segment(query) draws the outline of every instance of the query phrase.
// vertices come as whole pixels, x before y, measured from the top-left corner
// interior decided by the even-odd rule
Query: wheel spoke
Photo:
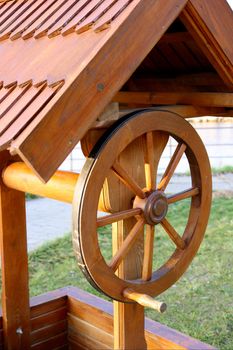
[[[143,265],[142,276],[142,280],[147,281],[148,281],[151,279],[152,275],[153,255],[154,237],[154,226],[146,225],[146,234],[144,248],[144,256]]]
[[[181,159],[187,147],[185,144],[179,143],[172,157],[164,174],[158,186],[158,190],[166,191],[165,190],[170,180],[173,175],[175,170]]]
[[[141,233],[141,230],[144,224],[144,219],[140,218],[134,226],[122,244],[120,248],[114,256],[109,264],[109,268],[110,267],[115,271],[117,270],[122,261],[128,253],[133,246],[136,241]]]
[[[168,204],[171,204],[182,200],[185,199],[198,195],[200,191],[199,192],[199,188],[195,187],[197,188],[191,188],[187,190],[181,192],[170,196],[168,196]]]
[[[181,238],[172,225],[164,218],[161,222],[161,226],[162,225],[164,229],[175,244],[179,249],[184,250],[186,246],[186,245],[185,241]]]
[[[156,189],[155,188],[156,175],[155,168],[155,160],[154,147],[153,132],[148,132],[146,135],[146,143],[145,162],[145,168],[146,186],[148,190]]]
[[[129,188],[138,196],[143,199],[144,197],[145,199],[145,194],[141,188],[132,177],[119,163],[120,162],[115,162],[112,168],[114,172],[123,183]]]
[[[108,225],[118,221],[130,218],[141,214],[142,212],[143,211],[139,208],[134,208],[136,209],[131,209],[116,213],[102,217],[97,219],[97,227],[100,227]]]

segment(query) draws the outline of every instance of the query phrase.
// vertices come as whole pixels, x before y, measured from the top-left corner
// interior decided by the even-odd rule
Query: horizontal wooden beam
[[[215,87],[217,92],[218,87],[221,87],[221,92],[229,92],[229,89],[217,73],[206,73],[184,74],[167,77],[162,75],[142,76],[133,75],[129,80],[127,85],[131,91],[131,87],[133,87],[135,91],[149,91],[152,86],[154,90],[159,92],[166,91],[171,92],[171,88],[175,87],[180,90],[175,90],[179,92],[182,87],[186,89],[201,87],[206,87],[208,86]]]
[[[228,117],[233,117],[233,109],[229,109],[222,107],[203,107],[187,105],[160,105],[162,106],[158,106],[154,107],[154,109],[159,110],[164,110],[179,114],[181,116],[185,118],[195,118],[205,116],[210,116],[217,117],[215,116]],[[123,108],[120,111],[120,115],[121,117],[133,111],[140,111],[141,107],[142,108],[146,106],[142,104],[141,106],[137,106],[138,108],[129,109]],[[95,126],[97,128],[103,128],[104,126],[105,125],[101,124],[96,123]],[[106,124],[106,128],[110,126]]]
[[[31,169],[26,166],[23,162],[16,162],[11,164],[3,170],[2,175],[3,181],[6,186],[10,188],[40,196],[58,200],[63,202],[72,203],[75,185],[76,185],[79,175],[75,173],[62,171],[57,171],[47,184],[43,183],[34,173]]]
[[[233,108],[233,93],[219,93],[205,92],[201,93],[197,92],[129,92],[121,91],[115,95],[113,100],[122,104],[133,104],[156,105],[180,105],[178,104],[187,105],[215,107],[222,107]]]
[[[3,170],[2,175],[2,179],[4,184],[9,188],[14,189],[19,191],[57,200],[71,204],[73,201],[73,197],[77,181],[80,175],[77,173],[62,171],[57,171],[51,178],[47,183],[43,183],[25,163],[21,162],[16,162],[9,165]],[[101,211],[106,211],[104,203],[100,199],[98,209]]]
[[[180,42],[195,41],[189,32],[175,32],[173,33],[167,33],[162,37],[158,43],[158,46],[161,43],[168,43],[166,44],[178,42],[179,44]]]

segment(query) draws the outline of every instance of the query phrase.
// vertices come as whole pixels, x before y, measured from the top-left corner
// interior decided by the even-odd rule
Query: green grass
[[[151,318],[196,338],[213,345],[223,350],[233,350],[233,238],[233,198],[214,198],[211,217],[205,239],[197,256],[184,276],[171,288],[158,298],[168,304],[168,311],[162,316],[148,309],[146,314]],[[31,253],[29,258],[30,266],[30,292],[32,296],[67,285],[72,285],[80,287],[86,291],[100,295],[91,287],[78,269],[73,255],[70,234],[62,238],[50,243]],[[185,223],[186,204],[183,202],[173,206],[169,213],[169,220],[176,222],[176,228],[181,233]],[[156,262],[162,263],[164,250],[169,255],[173,248],[163,231],[159,231],[156,236]],[[111,249],[111,244],[103,230],[100,234],[100,241],[105,250],[104,254],[109,257]]]
[[[217,175],[229,173],[233,173],[233,166],[227,165],[226,166],[220,167],[213,167],[212,169],[212,173],[213,175]]]
[[[227,166],[217,167],[212,167],[211,169],[212,175],[220,175],[229,173],[233,173],[233,166],[229,165],[225,165]],[[179,175],[183,175],[188,176],[190,175],[190,171],[188,171],[183,174],[176,174]]]
[[[25,194],[26,200],[30,200],[39,198],[39,196],[29,193],[27,193]]]

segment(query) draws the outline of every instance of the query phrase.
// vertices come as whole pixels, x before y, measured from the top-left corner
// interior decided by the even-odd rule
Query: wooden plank
[[[7,189],[0,181],[0,233],[2,276],[2,299],[3,321],[3,327],[5,346],[8,350],[21,349],[29,349],[30,345],[30,319],[29,300],[28,277],[27,243],[26,236],[25,194],[15,190]],[[0,172],[9,159],[8,153],[0,153]]]
[[[180,17],[187,28],[194,38],[196,42],[200,47],[223,79],[229,86],[233,87],[233,50],[232,46],[233,28],[233,18],[232,11],[227,1],[211,0],[211,7],[208,1],[198,0],[190,0],[182,13]]]
[[[62,307],[60,308],[52,311],[45,314],[40,315],[31,319],[31,329],[32,331],[37,330],[43,327],[48,326],[53,323],[55,323],[66,319],[67,310],[66,307]]]
[[[226,93],[198,92],[161,92],[127,92],[121,91],[114,97],[113,101],[118,102],[124,104],[130,104],[135,103],[149,105],[156,105],[183,104],[198,106],[221,107],[225,107],[229,108],[233,107],[233,93]]]
[[[40,342],[31,346],[31,349],[34,350],[54,350],[62,346],[68,345],[67,342],[67,334],[68,333],[64,332],[60,334],[43,341]]]
[[[90,338],[89,339],[90,343],[91,341],[95,342],[96,341],[104,347],[111,349],[113,348],[113,334],[111,334],[107,332],[100,329],[98,323],[95,325],[91,324],[88,322],[79,319],[71,314],[68,314],[67,318],[69,331],[69,334],[72,333],[78,336]]]
[[[56,303],[61,301],[63,307],[64,299],[66,302],[67,298],[67,290],[69,290],[66,286],[65,288],[61,288],[57,290],[48,292],[44,294],[32,297],[30,299],[31,314],[33,315],[35,309],[35,316],[37,316],[36,310],[38,309],[41,310],[41,309],[45,308],[45,309],[49,307],[48,304],[52,303],[50,304]],[[56,309],[57,307],[53,308],[51,309]],[[38,312],[41,313],[40,311]]]
[[[40,304],[33,306],[31,306],[30,311],[30,316],[31,318],[35,318],[39,316],[43,315],[61,308],[66,307],[67,302],[67,298],[65,295],[64,297],[60,297],[56,299],[52,299],[52,300],[46,302],[42,299]]]
[[[49,325],[41,328],[35,331],[31,332],[31,345],[35,345],[36,343],[41,342],[45,340],[56,336],[67,331],[67,321],[65,320],[61,320],[61,321],[54,323],[53,323]]]
[[[94,326],[98,325],[102,331],[113,334],[112,320],[113,310],[111,303],[88,293],[75,287],[67,287],[68,301],[68,311],[76,317]],[[172,350],[176,349],[179,350],[183,349],[192,350],[217,350],[211,346],[168,327],[152,320],[146,318],[145,320],[146,338],[149,349],[168,350]],[[110,323],[112,327],[108,327]],[[76,339],[78,345],[78,339]]]
[[[203,116],[223,116],[232,117],[233,115],[232,109],[216,107],[201,107],[197,106],[181,105],[163,105],[161,106],[156,106],[156,110],[163,110],[170,111],[176,113],[185,118],[193,118]],[[121,116],[125,115],[131,111],[132,112],[132,109],[128,110],[122,107],[123,108],[121,112],[120,111]],[[133,110],[137,111],[137,108],[133,109]],[[143,107],[143,105],[140,106]]]
[[[125,9],[124,21],[114,22],[115,29],[106,36],[102,46],[96,54],[94,60],[92,54],[86,57],[84,68],[67,88],[61,99],[57,98],[52,108],[48,105],[43,114],[34,120],[20,137],[15,141],[13,146],[24,160],[31,165],[41,178],[47,181],[57,168],[87,131],[96,118],[110,101],[115,94],[135,70],[158,41],[186,4],[187,0],[167,0],[164,4],[164,0],[149,0],[145,1],[135,0]],[[54,155],[53,149],[57,149]],[[114,71],[110,68],[114,66]],[[105,74],[107,69],[109,74]],[[77,119],[79,124],[77,129]],[[65,135],[62,130],[66,130]]]
[[[76,347],[75,349],[79,350],[81,347],[81,349],[90,350],[112,350],[112,347],[110,347],[94,339],[92,339],[85,335],[81,335],[76,333],[71,330],[70,330],[68,338],[69,342],[73,344],[73,346],[76,345]]]
[[[68,313],[94,326],[98,325],[99,329],[111,334],[113,334],[112,306],[110,303],[106,304],[100,297],[97,302],[96,297],[89,294],[80,293],[80,290],[75,290],[75,295],[72,291],[72,296],[68,296],[68,303],[67,305],[68,309]],[[81,294],[81,299],[79,298]]]

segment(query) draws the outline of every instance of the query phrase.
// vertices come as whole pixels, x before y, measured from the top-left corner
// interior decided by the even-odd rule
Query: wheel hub
[[[147,198],[146,203],[144,210],[144,216],[148,224],[153,225],[159,224],[165,217],[167,213],[168,209],[168,204],[166,196],[161,192],[159,191],[155,191]]]
[[[167,199],[165,195],[162,191],[153,191],[147,198],[143,199],[143,200],[137,197],[135,198],[134,205],[135,209],[137,206],[143,210],[145,220],[147,224],[152,225],[156,225],[160,223],[165,217],[167,213],[168,209],[168,203]]]

